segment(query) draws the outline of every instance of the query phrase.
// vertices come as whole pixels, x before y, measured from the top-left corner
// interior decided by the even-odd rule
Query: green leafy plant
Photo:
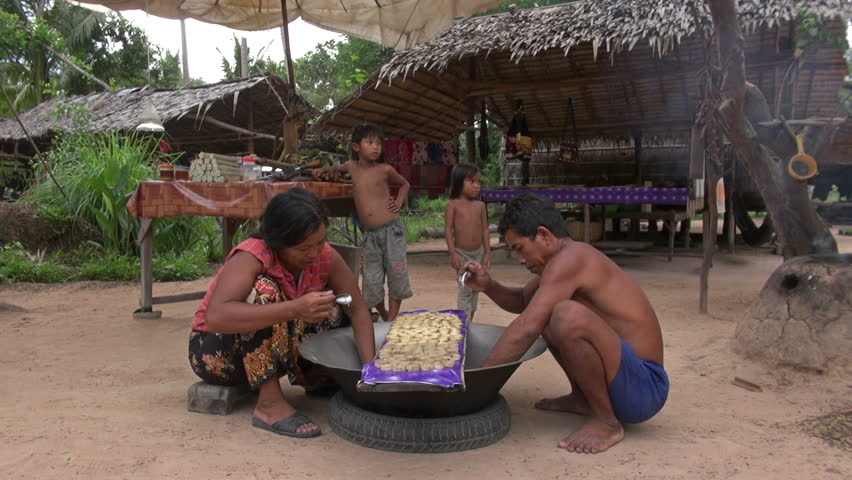
[[[139,224],[126,209],[126,203],[140,181],[154,177],[155,171],[154,150],[146,139],[118,133],[94,134],[81,131],[74,131],[64,134],[47,154],[47,158],[56,179],[68,196],[67,201],[54,182],[49,179],[41,165],[36,165],[36,177],[42,180],[25,193],[23,200],[66,213],[75,220],[83,220],[97,227],[101,233],[102,245],[106,250],[131,255],[135,250],[134,243]]]

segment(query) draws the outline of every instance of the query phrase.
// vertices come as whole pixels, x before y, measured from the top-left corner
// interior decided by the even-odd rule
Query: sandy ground
[[[196,302],[165,305],[161,320],[133,320],[130,314],[137,304],[138,286],[131,284],[76,283],[56,286],[22,285],[1,287],[0,301],[27,308],[25,312],[0,311],[0,369],[2,396],[0,403],[0,478],[373,478],[678,478],[797,478],[842,479],[852,476],[852,455],[803,432],[797,425],[802,419],[852,408],[852,381],[835,374],[816,376],[787,371],[772,371],[732,354],[731,340],[736,324],[780,260],[776,255],[742,250],[734,256],[720,255],[711,274],[710,315],[697,314],[699,258],[680,257],[668,264],[663,257],[615,258],[645,289],[661,319],[672,389],[665,409],[648,423],[627,427],[625,441],[600,455],[573,454],[555,448],[558,441],[582,423],[578,416],[536,411],[531,406],[537,398],[567,393],[568,385],[553,359],[546,354],[524,364],[502,390],[512,409],[512,430],[500,443],[474,451],[432,455],[391,453],[363,448],[338,438],[327,424],[327,401],[305,397],[300,388],[284,387],[292,403],[319,422],[326,434],[314,440],[297,440],[276,436],[250,427],[250,404],[229,416],[209,416],[186,412],[186,388],[196,380],[185,359],[188,327]],[[411,277],[417,295],[403,307],[440,309],[453,306],[455,291],[452,272],[441,254],[411,255]],[[523,282],[527,273],[501,253],[496,254],[495,276],[506,283]],[[483,298],[477,320],[504,325],[514,318]],[[155,294],[187,292],[206,288],[207,280],[155,285]],[[731,385],[735,375],[763,385],[763,392],[756,393]],[[852,238],[838,237],[843,251],[852,251]]]

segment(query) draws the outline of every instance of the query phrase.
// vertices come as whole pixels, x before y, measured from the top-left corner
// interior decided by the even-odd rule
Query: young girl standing
[[[490,268],[491,258],[490,239],[486,206],[483,201],[478,200],[481,186],[481,171],[477,166],[470,164],[458,164],[452,169],[451,178],[450,197],[445,214],[445,235],[452,266],[458,272],[465,263],[472,260],[479,262],[486,268]],[[458,299],[458,309],[466,312],[471,322],[477,306],[478,293],[464,286],[459,286]]]

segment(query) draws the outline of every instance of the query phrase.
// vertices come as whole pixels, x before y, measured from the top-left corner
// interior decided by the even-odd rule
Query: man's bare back
[[[364,227],[369,230],[377,228],[399,217],[399,211],[393,212],[388,208],[391,200],[389,181],[392,175],[399,175],[390,165],[373,163],[362,165],[359,161],[350,160],[344,164],[342,169],[346,171],[351,175],[353,184],[353,196],[357,213]]]
[[[483,245],[483,228],[482,221],[484,214],[485,204],[481,201],[472,201],[464,199],[455,199],[449,201],[449,205],[453,208],[453,227],[455,243],[454,246],[465,250],[476,250]]]

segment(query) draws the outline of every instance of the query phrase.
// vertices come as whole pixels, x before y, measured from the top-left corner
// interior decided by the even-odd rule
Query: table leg
[[[159,311],[153,311],[152,307],[153,305],[152,284],[153,280],[153,253],[154,219],[150,218],[143,218],[141,222],[137,242],[140,246],[140,279],[141,287],[140,308],[133,313],[133,317],[139,319],[153,319],[160,318],[163,312]]]
[[[233,247],[233,239],[236,232],[244,220],[242,219],[236,219],[223,217],[222,221],[223,229],[223,254],[226,258]]]
[[[675,237],[676,221],[673,219],[667,221],[668,225],[669,234],[668,243],[669,248],[668,261],[671,262],[672,260],[674,249],[674,241]]]

